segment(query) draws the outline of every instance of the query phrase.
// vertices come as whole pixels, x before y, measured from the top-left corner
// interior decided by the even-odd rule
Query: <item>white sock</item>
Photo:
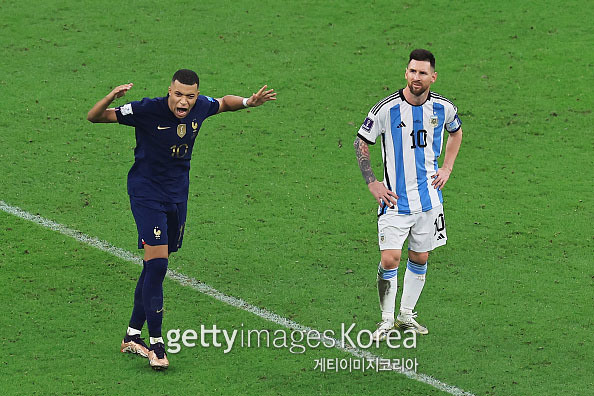
[[[135,328],[128,327],[127,331],[127,335],[132,336],[136,335],[140,335],[141,334],[141,330],[133,329]]]
[[[382,321],[387,320],[394,322],[395,301],[397,292],[397,268],[389,270],[383,269],[381,261],[378,266],[377,279],[377,284],[380,306],[382,313]]]
[[[150,337],[150,344],[153,345],[158,343],[162,343],[164,344],[163,338],[161,337]]]
[[[409,260],[407,262],[407,267],[405,273],[403,285],[403,291],[401,299],[401,310],[409,313],[413,311],[416,305],[424,286],[426,277],[427,263],[420,265]]]

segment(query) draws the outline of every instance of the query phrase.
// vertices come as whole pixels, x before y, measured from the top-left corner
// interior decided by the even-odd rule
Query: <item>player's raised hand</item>
[[[109,95],[112,99],[113,100],[114,100],[121,97],[125,95],[126,92],[132,88],[133,84],[134,83],[130,83],[126,84],[120,85],[114,88]]]
[[[117,117],[115,113],[115,109],[108,109],[108,106],[117,98],[124,96],[127,91],[131,89],[133,85],[132,83],[128,83],[116,87],[108,94],[96,103],[89,111],[87,115],[87,120],[94,123],[101,122],[101,123],[108,122],[113,123],[117,122]]]
[[[380,206],[384,204],[392,208],[397,203],[398,195],[395,193],[387,189],[383,183],[376,180],[368,184],[368,188]]]
[[[272,89],[267,89],[267,85],[264,85],[258,92],[253,94],[248,98],[247,103],[248,107],[257,107],[270,100],[276,100],[276,92]]]

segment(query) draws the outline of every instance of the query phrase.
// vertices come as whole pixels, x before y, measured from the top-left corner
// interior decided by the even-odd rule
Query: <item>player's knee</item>
[[[428,260],[429,252],[420,252],[422,253],[411,251],[413,250],[409,250],[408,255],[409,259],[414,262],[421,265],[426,264]]]
[[[382,268],[389,270],[393,269],[398,268],[400,260],[400,254],[399,252],[389,251],[382,251],[381,258],[381,262]]]
[[[156,258],[146,262],[146,267],[147,275],[151,279],[164,279],[167,271],[168,264],[168,260],[165,258]]]

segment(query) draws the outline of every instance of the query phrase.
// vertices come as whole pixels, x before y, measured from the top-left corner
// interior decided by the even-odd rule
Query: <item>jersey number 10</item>
[[[173,151],[171,153],[171,157],[176,158],[182,158],[187,154],[188,150],[188,145],[186,144],[182,144],[178,146],[174,145],[169,148]]]
[[[417,146],[423,148],[427,146],[426,138],[427,136],[427,131],[422,129],[419,129],[421,130],[411,132],[410,135],[412,139],[412,142],[411,149],[415,149]],[[416,138],[415,140],[415,136],[416,134]]]

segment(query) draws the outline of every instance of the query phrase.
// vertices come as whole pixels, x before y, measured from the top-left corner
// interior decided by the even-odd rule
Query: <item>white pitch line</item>
[[[168,268],[167,276],[184,286],[188,286],[219,301],[251,313],[266,320],[290,329],[307,332],[315,330],[262,308],[253,305],[239,298],[226,295],[204,283]],[[81,232],[37,215],[31,214],[17,207],[11,206],[0,200],[0,210],[73,238],[88,245],[111,254],[122,259],[142,266],[142,259],[130,252],[112,245],[95,237],[91,237]],[[447,384],[429,375],[407,370],[392,370],[397,373],[419,382],[427,384],[437,389],[456,396],[476,396],[455,386]],[[336,339],[327,339],[339,350],[351,354],[356,357],[377,361],[380,357],[364,350],[345,345]]]

